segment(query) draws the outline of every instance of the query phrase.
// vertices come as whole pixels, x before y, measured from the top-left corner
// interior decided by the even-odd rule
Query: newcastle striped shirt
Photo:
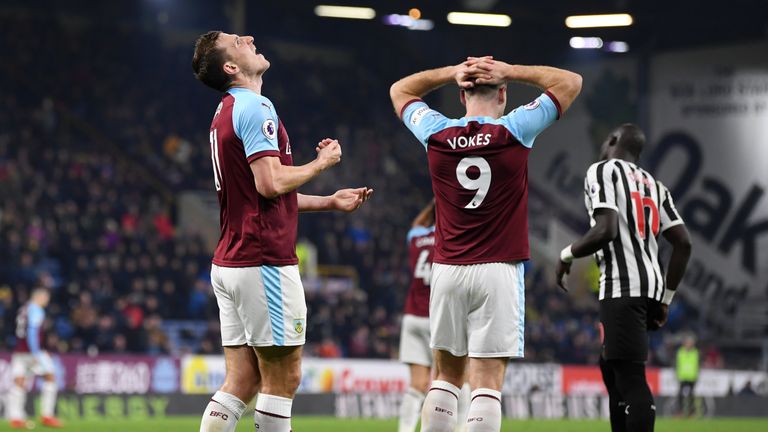
[[[620,159],[612,159],[595,163],[588,169],[585,181],[585,204],[590,215],[591,225],[595,225],[594,210],[601,208],[612,209],[618,213],[618,236],[595,255],[601,273],[599,299],[630,297],[647,297],[661,300],[665,289],[664,271],[659,261],[658,246],[658,237],[661,232],[683,222],[674,205],[670,192],[662,183],[654,179],[651,174],[634,164]]]

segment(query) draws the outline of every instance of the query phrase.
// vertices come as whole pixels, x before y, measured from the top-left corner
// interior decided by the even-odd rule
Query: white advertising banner
[[[698,378],[694,391],[697,396],[708,397],[719,397],[730,396],[741,393],[748,383],[754,391],[764,395],[768,388],[767,376],[765,372],[753,371],[719,370],[715,369],[702,369]],[[679,386],[674,369],[661,369],[659,376],[659,395],[664,396],[674,396],[678,394]]]
[[[735,315],[748,297],[765,299],[768,286],[768,198],[765,194],[768,187],[768,77],[768,44],[763,43],[666,54],[654,57],[651,69],[651,130],[650,141],[654,146],[646,156],[646,166],[670,188],[694,241],[693,255],[683,286],[692,300],[703,306],[716,305],[717,312],[723,311],[728,315]]]

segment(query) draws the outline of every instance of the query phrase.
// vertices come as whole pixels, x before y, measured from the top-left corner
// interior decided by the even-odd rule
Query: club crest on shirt
[[[538,99],[536,99],[529,103],[524,106],[524,109],[529,110],[533,110],[539,107],[540,105],[540,103]]]
[[[295,319],[293,320],[294,326],[294,330],[295,330],[297,334],[299,334],[303,333],[305,320],[303,319]]]
[[[276,138],[276,134],[277,130],[275,123],[272,119],[266,119],[262,125],[262,132],[268,139],[273,140]]]
[[[599,193],[600,189],[600,185],[598,183],[594,183],[590,185],[590,187],[589,191],[591,196],[595,196]]]

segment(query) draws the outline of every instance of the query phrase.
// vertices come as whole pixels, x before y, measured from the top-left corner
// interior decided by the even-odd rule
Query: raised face
[[[218,38],[217,42],[217,46],[223,50],[225,59],[224,69],[229,74],[234,75],[238,73],[242,73],[247,76],[261,75],[270,67],[270,63],[263,55],[259,53],[255,46],[253,37],[249,36],[241,36],[233,34],[221,33]]]

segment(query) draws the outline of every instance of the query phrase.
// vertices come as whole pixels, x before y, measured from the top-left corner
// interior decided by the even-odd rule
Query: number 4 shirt
[[[501,118],[483,117],[469,117],[450,119],[432,109],[420,99],[411,100],[402,110],[401,117],[406,126],[426,148],[436,207],[436,235],[434,263],[462,265],[495,262],[511,262],[529,259],[529,252],[527,211],[528,157],[536,137],[560,116],[559,101],[548,91],[528,104],[517,108]]]
[[[431,273],[431,267],[435,242],[434,227],[415,226],[407,233],[407,239],[409,250],[409,267],[411,271],[411,280],[405,304],[405,314],[425,317],[429,316],[430,283]]]

